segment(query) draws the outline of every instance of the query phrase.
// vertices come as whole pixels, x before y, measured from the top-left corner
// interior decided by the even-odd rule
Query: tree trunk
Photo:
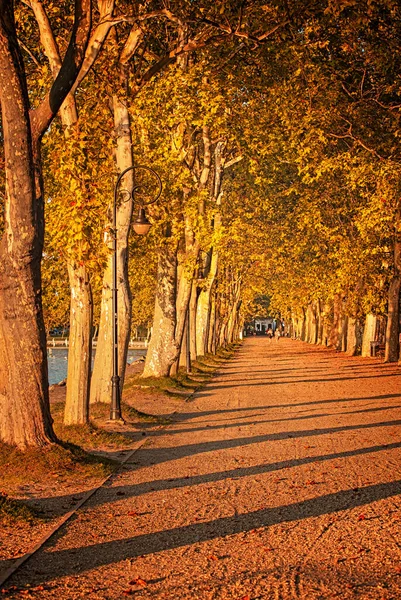
[[[190,351],[191,361],[196,361],[197,357],[196,336],[196,327],[197,329],[196,320],[196,313],[198,290],[197,286],[197,282],[195,279],[192,283],[191,293],[189,306],[190,316]]]
[[[344,352],[346,352],[347,348],[348,340],[347,341],[348,325],[348,316],[346,315],[342,315],[340,319],[339,326],[339,334],[340,340],[339,349]]]
[[[0,440],[24,448],[28,446],[42,446],[55,441],[49,405],[46,340],[41,301],[41,261],[44,237],[44,208],[40,148],[41,137],[50,124],[77,77],[84,55],[91,25],[91,6],[89,0],[76,0],[74,21],[71,37],[56,81],[37,108],[29,113],[29,99],[24,68],[15,29],[14,4],[10,2],[0,2],[0,101],[2,113],[6,184],[4,232],[0,242]]]
[[[185,321],[185,326],[180,349],[180,354],[178,364],[179,367],[185,367],[188,373],[190,370],[190,360],[188,344],[188,308],[187,313]],[[170,374],[171,376],[171,369]]]
[[[347,337],[347,344],[346,353],[350,356],[355,356],[360,348],[361,344],[360,326],[358,320],[352,317],[348,318]]]
[[[325,304],[323,309],[322,316],[323,325],[322,328],[322,342],[321,340],[322,345],[327,346],[329,345],[330,325],[330,318],[331,308],[329,304]]]
[[[176,250],[166,244],[162,249],[159,256],[156,297],[153,324],[153,333],[148,348],[142,377],[168,377],[171,366],[176,359],[179,348],[175,344],[176,310],[176,290],[177,268]]]
[[[302,317],[300,325],[300,338],[302,341],[306,341],[306,313],[304,308],[302,308]]]
[[[42,314],[40,287],[40,256],[35,251],[33,256],[19,248],[4,236],[0,248],[1,259],[0,264],[0,438],[4,443],[17,446],[23,449],[29,446],[42,446],[57,440],[52,428],[49,402],[46,341],[46,337]],[[18,167],[17,162],[13,162],[13,171],[17,179],[20,174],[19,183],[22,192],[27,191],[22,172]]]
[[[213,290],[210,302],[210,310],[209,329],[209,333],[207,337],[207,352],[210,354],[216,354],[216,317],[217,319],[216,310],[216,294]]]
[[[306,330],[307,330],[306,337],[306,341],[312,344],[315,344],[317,339],[317,324],[316,309],[315,305],[312,303],[307,306],[306,321],[307,321]]]
[[[321,301],[319,299],[317,302],[317,335],[316,344],[321,345],[323,344],[323,337],[324,323],[322,309]]]
[[[180,361],[180,355],[183,350],[184,335],[186,326],[186,318],[190,299],[192,284],[192,279],[188,279],[186,275],[182,273],[179,286],[176,303],[176,323],[173,342],[174,346],[179,352],[170,369],[170,375],[174,375],[177,373]],[[168,353],[172,352],[174,348],[164,348]]]
[[[79,264],[79,257],[67,264],[71,289],[70,335],[67,386],[67,400],[65,414],[65,424],[80,424],[88,421],[89,416],[88,405],[91,365],[90,358],[92,353],[91,326],[93,309],[91,287],[88,275]],[[57,80],[62,62],[58,46],[43,4],[40,0],[32,0],[30,5],[35,15],[39,28],[41,42],[50,64],[53,80]],[[91,39],[90,46],[79,74],[79,81],[83,79],[93,64],[112,26],[111,19],[114,7],[114,0],[98,0],[99,22]],[[67,97],[60,108],[60,115],[64,130],[65,139],[68,139],[73,131],[78,127],[78,113],[73,91]],[[80,184],[80,171],[76,172],[77,188]],[[76,89],[77,81],[72,89]],[[86,167],[81,166],[81,171]],[[78,330],[81,325],[82,331]]]
[[[198,298],[196,310],[196,347],[198,356],[203,356],[207,353],[210,324],[211,308],[211,293],[213,282],[212,278],[209,279],[204,283],[205,287],[200,292]]]
[[[122,202],[119,196],[117,210],[117,255],[118,317],[118,358],[120,382],[120,389],[123,389],[129,342],[131,317],[131,293],[128,280],[128,238],[133,208],[132,199]],[[112,307],[112,255],[110,255],[103,279],[101,311],[98,340],[92,377],[90,402],[109,402],[111,398],[112,385],[111,381],[113,370],[113,328]],[[117,139],[116,160],[119,173],[133,165],[132,156],[132,145],[129,114],[126,105],[115,96],[113,102],[115,130]],[[128,172],[121,182],[121,189],[131,190],[133,186],[133,177],[132,172]]]
[[[399,340],[400,332],[400,300],[401,278],[401,233],[397,232],[400,226],[400,214],[396,220],[396,229],[394,245],[394,274],[389,287],[388,298],[388,315],[386,333],[385,362],[397,362],[400,357],[400,344]]]
[[[363,334],[362,347],[362,351],[361,353],[363,357],[371,357],[371,342],[376,340],[376,319],[377,321],[375,314],[369,313],[366,317],[364,329]]]
[[[341,307],[341,299],[339,294],[336,294],[334,298],[333,309],[333,320],[329,336],[329,346],[336,348],[334,349],[339,349],[340,339],[340,334],[339,336],[340,329]]]
[[[70,320],[69,352],[66,401],[64,416],[64,423],[67,425],[88,423],[89,418],[89,403],[92,345],[92,327],[93,307],[91,286],[85,266],[78,266],[69,264],[68,269],[71,291]]]
[[[44,238],[43,205],[39,144],[33,146],[28,109],[29,103],[22,63],[14,28],[11,2],[7,8],[0,8],[0,92],[4,145],[6,188],[4,220],[4,232],[0,242],[0,438],[3,442],[23,448],[30,446],[41,446],[57,440],[53,432],[49,406],[46,337],[42,314],[40,265]],[[34,165],[34,150],[36,155],[36,164]]]
[[[181,261],[177,269],[177,274],[179,283],[176,300],[176,323],[174,337],[174,346],[178,349],[178,353],[170,369],[170,375],[176,374],[178,370],[179,360],[179,355],[183,340],[187,312],[190,300],[195,269],[189,274],[184,266],[190,264],[196,265],[199,252],[199,245],[195,239],[194,232],[189,219],[186,219],[185,230],[185,251],[181,257]],[[165,348],[165,351],[170,354],[174,348]],[[184,203],[187,195],[184,192]]]

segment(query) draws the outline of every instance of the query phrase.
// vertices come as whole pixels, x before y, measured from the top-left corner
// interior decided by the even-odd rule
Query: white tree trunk
[[[371,357],[371,342],[375,341],[376,329],[376,323],[377,319],[375,315],[370,312],[366,317],[363,335],[362,344],[362,353],[361,353],[363,357]]]
[[[118,319],[118,356],[120,384],[122,390],[124,380],[130,332],[131,312],[131,295],[128,279],[128,238],[130,227],[133,207],[131,199],[127,201],[125,196],[124,201],[118,203],[117,212],[117,255]],[[91,387],[90,402],[109,402],[111,398],[113,363],[112,274],[112,255],[110,255],[103,279],[100,325]],[[114,118],[116,135],[116,160],[119,173],[133,165],[132,156],[132,145],[129,114],[126,105],[116,95],[113,99]],[[131,171],[121,180],[121,189],[131,190],[133,185],[133,176]]]
[[[212,304],[212,292],[217,273],[218,263],[218,254],[216,249],[214,247],[212,255],[209,272],[197,299],[196,318],[196,344],[197,354],[201,356],[207,353],[210,345],[211,316]]]
[[[190,349],[191,361],[196,361],[197,357],[196,338],[196,315],[197,299],[198,291],[197,286],[197,282],[193,280],[192,286],[189,306],[190,316]]]
[[[68,264],[68,269],[71,291],[70,318],[69,352],[66,399],[64,421],[66,425],[87,423],[89,418],[89,395],[90,389],[92,316],[93,312],[92,293],[88,274],[84,266],[79,266]]]
[[[175,343],[176,313],[176,289],[177,269],[176,250],[165,245],[160,252],[158,266],[158,283],[156,293],[155,310],[154,315],[152,336],[148,348],[142,377],[168,377],[171,366],[178,356],[179,348]]]
[[[351,356],[355,356],[357,353],[361,343],[360,328],[359,322],[356,318],[348,318],[347,337],[347,344],[346,353]]]

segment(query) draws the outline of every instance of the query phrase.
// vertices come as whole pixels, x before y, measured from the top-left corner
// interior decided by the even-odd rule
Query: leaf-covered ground
[[[395,600],[401,597],[401,472],[401,368],[396,365],[383,364],[379,359],[350,358],[341,353],[287,339],[249,338],[233,360],[221,367],[218,375],[189,402],[168,396],[177,411],[170,422],[148,429],[145,442],[122,469],[95,495],[62,530],[7,583],[7,596],[73,600],[82,597],[105,600],[130,596],[145,599],[316,600],[326,598],[377,600]],[[138,396],[138,410],[146,412],[159,401],[158,395]],[[62,490],[55,499],[59,504],[71,500],[71,494],[64,495]]]

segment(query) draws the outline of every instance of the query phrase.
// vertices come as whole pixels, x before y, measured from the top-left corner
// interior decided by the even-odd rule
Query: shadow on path
[[[237,534],[258,528],[271,526],[285,522],[292,522],[318,516],[331,514],[369,504],[376,501],[401,494],[401,480],[363,487],[358,490],[345,490],[286,505],[217,519],[213,521],[191,524],[144,535],[71,549],[56,551],[48,548],[45,554],[48,573],[41,575],[31,564],[25,568],[30,569],[30,585],[37,585],[42,582],[69,575],[74,575],[91,569],[148,554],[156,553],[218,538]]]
[[[93,507],[120,500],[122,496],[126,498],[137,497],[147,493],[190,487],[207,483],[260,475],[285,469],[297,467],[303,465],[359,456],[401,448],[401,442],[395,442],[391,444],[374,446],[324,455],[303,457],[301,458],[232,469],[224,471],[160,480],[154,480],[138,484],[106,487],[98,494],[92,497],[89,506]],[[49,505],[53,499],[55,507],[60,504],[60,497],[56,498],[48,498],[43,500]],[[75,497],[71,495],[62,497],[65,503]],[[35,501],[36,506],[40,506],[40,501]]]

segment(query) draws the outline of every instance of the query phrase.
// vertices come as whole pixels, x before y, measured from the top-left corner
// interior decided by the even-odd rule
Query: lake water
[[[67,377],[68,352],[68,348],[48,348],[48,358],[49,380],[49,384],[52,385],[58,383]],[[127,361],[130,364],[141,357],[146,355],[146,349],[129,349]]]

